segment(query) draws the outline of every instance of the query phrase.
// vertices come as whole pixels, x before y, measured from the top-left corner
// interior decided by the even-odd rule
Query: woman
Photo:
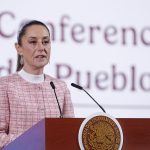
[[[11,75],[4,77],[0,77],[0,148],[6,145],[15,139],[21,134],[42,119],[46,117],[60,117],[59,104],[62,113],[63,117],[74,117],[74,112],[73,107],[70,96],[69,90],[64,82],[47,75],[43,73],[45,65],[49,62],[51,49],[50,37],[50,33],[46,25],[39,21],[33,20],[24,25],[20,31],[18,35],[18,41],[15,45],[18,55],[17,72]],[[56,89],[59,105],[57,103],[53,88],[51,87],[50,82],[54,82],[53,83]]]

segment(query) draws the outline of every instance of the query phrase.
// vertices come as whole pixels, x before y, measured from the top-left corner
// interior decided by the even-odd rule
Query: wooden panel
[[[150,150],[150,119],[136,119],[130,118],[132,119],[128,118],[129,119],[121,118],[123,119],[118,119],[119,122],[123,130],[124,137],[123,150]]]
[[[83,118],[77,119],[72,118],[70,119],[46,119],[46,150],[51,150],[49,149],[56,150],[80,150],[78,143],[78,132],[81,124],[83,120]]]

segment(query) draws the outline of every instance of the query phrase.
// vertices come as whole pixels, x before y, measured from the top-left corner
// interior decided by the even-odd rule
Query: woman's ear
[[[22,55],[22,50],[21,46],[17,43],[15,43],[15,47],[18,54],[21,55]]]

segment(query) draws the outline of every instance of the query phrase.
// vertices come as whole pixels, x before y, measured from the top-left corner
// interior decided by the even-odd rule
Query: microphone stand
[[[72,86],[81,90],[83,90],[87,95],[88,93],[88,97],[89,95],[95,103],[99,106],[104,113],[106,113],[105,109],[91,96],[84,88],[76,84],[72,83],[71,82],[71,86]]]
[[[52,82],[50,82],[50,84],[53,90],[54,90],[55,96],[58,106],[60,114],[60,118],[64,118],[63,117],[60,105],[56,94],[55,87],[54,83]]]
[[[81,89],[90,96],[97,105],[101,108],[104,113],[106,113],[106,112],[102,106],[89,94],[85,89]]]

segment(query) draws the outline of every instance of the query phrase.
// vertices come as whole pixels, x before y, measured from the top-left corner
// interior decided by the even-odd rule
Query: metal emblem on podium
[[[116,119],[105,113],[97,113],[90,116],[84,120],[80,127],[78,137],[79,145],[81,149],[82,150],[121,150],[123,143],[123,133],[121,127],[119,123]]]

